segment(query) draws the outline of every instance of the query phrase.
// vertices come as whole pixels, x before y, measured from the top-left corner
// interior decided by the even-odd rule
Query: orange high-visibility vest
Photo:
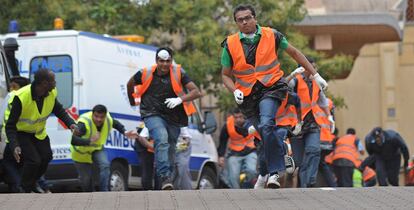
[[[365,182],[370,180],[376,176],[376,172],[372,169],[370,167],[366,166],[363,172],[363,181]]]
[[[247,63],[241,41],[240,40],[239,33],[236,33],[227,37],[227,42],[230,55],[233,61],[232,73],[235,79],[235,87],[243,92],[244,96],[248,96],[257,80],[267,87],[271,86],[283,76],[283,71],[280,70],[280,65],[277,54],[274,33],[272,29],[267,27],[262,27],[262,33],[256,52],[255,66],[251,65]]]
[[[298,123],[296,110],[295,106],[291,105],[287,105],[288,97],[287,95],[284,100],[282,102],[277,112],[276,117],[276,125],[281,126],[289,126],[293,127]]]
[[[333,152],[332,161],[339,159],[345,159],[349,160],[354,163],[355,167],[359,166],[361,162],[358,158],[359,158],[359,154],[357,148],[355,144],[356,138],[356,137],[357,136],[348,134],[348,135],[343,136],[337,140],[335,147],[335,149]]]
[[[181,65],[171,65],[170,70],[170,75],[171,83],[174,93],[178,96],[184,96],[185,94],[181,81]],[[153,78],[153,74],[157,67],[157,65],[152,65],[151,69],[147,68],[143,68],[142,76],[141,77],[142,83],[141,87],[136,87],[140,89],[135,93],[135,97],[141,98],[143,96],[150,85]],[[189,116],[194,113],[196,112],[196,110],[194,104],[190,101],[186,101],[188,102],[183,102],[184,109],[187,115]]]
[[[326,143],[331,144],[334,138],[335,138],[335,134],[334,136],[331,131],[330,122],[328,118],[324,112],[321,113],[321,114],[323,113],[322,120],[321,120],[323,124],[321,125],[320,134],[320,140],[322,143]],[[329,108],[330,111],[334,108],[332,100],[328,98]]]
[[[253,148],[255,148],[254,141],[254,135],[252,134],[247,135],[249,136],[244,137],[238,133],[237,132],[235,128],[234,116],[229,116],[227,119],[227,124],[226,122],[227,129],[229,136],[229,148],[234,151],[240,151],[242,150],[246,147]]]
[[[308,86],[307,85],[303,78],[302,74],[300,74],[296,76],[297,80],[297,93],[300,98],[301,102],[301,109],[302,119],[303,121],[305,117],[311,110],[315,120],[318,124],[321,127],[325,127],[330,128],[330,124],[324,124],[323,117],[327,115],[323,112],[323,111],[317,104],[317,102],[319,98],[319,94],[320,90],[318,86],[314,80],[312,80],[312,97],[310,97],[309,92]]]

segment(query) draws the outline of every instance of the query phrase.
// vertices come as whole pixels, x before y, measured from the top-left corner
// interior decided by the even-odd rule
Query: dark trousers
[[[22,163],[17,163],[15,157],[14,159],[13,153],[11,150],[10,144],[7,144],[5,148],[3,161],[2,162],[6,175],[5,180],[8,185],[9,189],[9,192],[14,193],[20,192],[21,179],[22,167]]]
[[[319,164],[319,173],[320,171],[322,175],[328,187],[337,187],[337,183],[335,182],[335,178],[330,166],[325,162],[325,157],[333,150],[323,150],[322,148],[321,152],[321,156]]]
[[[149,152],[145,149],[143,150],[138,152],[140,160],[142,172],[141,173],[141,180],[142,186],[144,190],[153,190],[153,180],[155,180],[154,175],[155,177],[154,170],[154,153]]]
[[[353,175],[354,167],[348,166],[338,166],[334,165],[333,168],[335,174],[337,178],[337,186],[340,187],[353,187]]]
[[[25,192],[31,192],[35,187],[36,181],[46,172],[49,162],[53,159],[50,143],[49,137],[47,137],[43,140],[39,140],[32,134],[17,132],[17,138],[22,151],[21,157],[23,158],[23,168],[22,172],[21,183],[22,187]]]
[[[394,186],[398,186],[399,184],[399,173],[401,161],[401,157],[399,156],[389,160],[384,160],[381,156],[377,155],[375,155],[375,164],[377,177],[379,185],[380,186],[388,186],[388,183]]]

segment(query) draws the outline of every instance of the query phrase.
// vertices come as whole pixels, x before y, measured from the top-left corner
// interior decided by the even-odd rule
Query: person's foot
[[[259,175],[256,182],[254,186],[254,189],[263,189],[265,188],[268,177],[268,175],[262,176],[259,174]]]
[[[280,184],[278,178],[279,180],[279,175],[277,174],[273,174],[275,175],[271,175],[268,179],[267,184],[267,188],[277,189],[280,188]]]
[[[295,163],[292,157],[287,155],[285,155],[285,162],[286,172],[289,174],[293,174],[295,170]]]
[[[172,183],[169,178],[163,178],[165,179],[161,179],[161,190],[173,190],[174,188]]]

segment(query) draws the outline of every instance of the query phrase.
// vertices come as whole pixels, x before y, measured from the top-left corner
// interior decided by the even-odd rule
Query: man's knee
[[[306,147],[305,148],[305,154],[309,155],[313,155],[320,156],[320,147],[310,146]]]

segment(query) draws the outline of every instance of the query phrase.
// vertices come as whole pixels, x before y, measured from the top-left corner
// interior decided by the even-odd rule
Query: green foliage
[[[201,87],[209,93],[215,94],[219,99],[218,105],[224,111],[236,106],[232,94],[227,91],[221,83],[221,66],[220,62],[221,50],[220,43],[229,35],[238,31],[237,27],[233,20],[233,8],[238,4],[247,2],[240,0],[154,0],[147,1],[115,0],[29,0],[23,1],[3,0],[0,9],[0,33],[6,33],[9,19],[17,19],[20,24],[20,31],[53,30],[53,21],[56,16],[65,19],[65,28],[113,35],[126,34],[138,34],[146,37],[146,43],[158,46],[169,46],[175,50],[175,61],[180,63],[194,81]],[[292,23],[302,20],[306,14],[304,6],[304,0],[254,0],[249,2],[256,8],[256,18],[260,25],[275,28],[284,34],[290,43],[305,54],[315,58],[322,76],[328,79],[343,75],[352,68],[352,58],[344,55],[338,55],[328,59],[324,54],[317,52],[309,48],[309,39],[293,29]],[[279,57],[283,69],[287,75],[298,66],[286,53],[280,52]],[[333,98],[339,104],[344,104],[342,100]]]

